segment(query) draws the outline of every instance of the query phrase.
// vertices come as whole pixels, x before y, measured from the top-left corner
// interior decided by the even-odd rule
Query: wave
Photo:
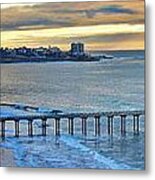
[[[127,170],[132,169],[131,167],[127,165],[122,163],[118,163],[114,160],[109,157],[106,157],[93,150],[88,147],[84,146],[84,145],[79,143],[77,139],[73,137],[65,135],[64,135],[60,137],[60,140],[64,142],[67,145],[73,148],[75,148],[79,150],[80,151],[87,152],[90,156],[91,154],[92,159],[98,160],[96,161],[100,164],[102,165],[100,166],[101,168],[103,164],[105,168],[106,165],[109,169],[122,170],[126,169]]]
[[[58,145],[60,142],[61,146],[60,150],[54,145],[56,137],[55,136],[51,137],[33,137],[33,139],[28,137],[14,138],[8,138],[3,142],[1,142],[0,147],[1,147],[12,150],[12,151],[14,155],[15,162],[17,167],[49,167],[62,168],[60,167],[67,168],[85,168],[102,169],[125,170],[129,170],[133,169],[133,167],[130,166],[124,163],[116,161],[117,160],[110,158],[112,157],[107,157],[90,148],[83,144],[83,140],[77,136],[61,135],[63,136],[57,137]],[[75,159],[82,158],[80,157],[84,157],[82,164],[78,164],[82,161],[80,159],[79,162],[75,162]],[[47,147],[43,145],[43,141],[49,142]],[[94,139],[88,139],[86,140],[96,141],[96,140],[100,141],[100,139],[92,138]],[[135,170],[139,170],[140,169],[134,167],[134,171]],[[46,148],[47,152],[43,154]],[[73,157],[72,155],[73,152]]]

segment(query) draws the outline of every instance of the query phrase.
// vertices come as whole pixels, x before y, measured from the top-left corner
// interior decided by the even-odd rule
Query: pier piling
[[[87,134],[87,117],[82,117],[82,134],[86,136]]]
[[[46,136],[46,123],[47,119],[46,118],[42,118],[42,135],[45,136]]]
[[[138,135],[139,133],[139,115],[137,115],[137,130],[136,131]]]
[[[56,136],[60,136],[60,118],[55,118],[55,134]]]
[[[33,136],[33,121],[34,120],[30,119],[28,121],[28,136]]]
[[[136,118],[134,114],[133,116],[133,131],[135,134],[136,128],[136,119],[134,118]]]
[[[73,119],[72,117],[68,119],[68,131],[70,135],[73,135],[74,133],[74,126],[73,121],[74,123],[74,117]]]
[[[95,136],[99,136],[100,134],[100,116],[96,116],[94,117],[95,123]]]
[[[124,135],[126,134],[126,115],[124,114],[119,116],[121,116],[121,134]]]
[[[113,133],[113,120],[114,116],[112,115],[107,116],[108,118],[108,135],[112,135]]]
[[[110,125],[111,130],[111,136],[113,133],[113,120],[114,116],[112,114],[111,118],[111,122],[110,120],[111,126]]]
[[[15,120],[15,137],[19,137],[19,120]]]
[[[110,131],[110,116],[108,116],[108,134],[109,136],[111,132]]]
[[[1,123],[1,133],[3,139],[5,136],[5,122],[4,119]]]
[[[139,119],[140,115],[138,113],[137,115],[133,115],[133,128],[134,134],[139,134],[140,127],[139,126]]]

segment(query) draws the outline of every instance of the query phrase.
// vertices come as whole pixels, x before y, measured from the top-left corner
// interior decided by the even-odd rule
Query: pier
[[[15,137],[19,137],[20,135],[20,122],[24,120],[25,121],[26,119],[27,123],[27,136],[31,136],[35,135],[33,131],[33,122],[36,120],[40,120],[42,125],[41,127],[42,131],[42,136],[46,136],[47,134],[47,120],[55,121],[54,122],[54,133],[57,137],[61,135],[61,123],[59,123],[65,119],[66,119],[67,125],[67,133],[71,135],[74,135],[75,131],[74,132],[76,118],[79,118],[81,121],[81,134],[85,136],[87,136],[88,131],[87,126],[87,122],[88,118],[89,118],[93,119],[94,133],[95,136],[100,136],[101,134],[101,129],[103,125],[102,125],[101,121],[106,121],[107,127],[106,127],[108,135],[113,135],[114,131],[114,122],[117,116],[117,122],[118,120],[120,132],[122,136],[126,134],[126,126],[127,128],[126,120],[128,116],[129,116],[132,122],[132,127],[131,127],[134,134],[138,135],[140,131],[140,125],[141,121],[140,120],[141,116],[145,115],[145,111],[115,111],[113,112],[108,112],[86,113],[50,113],[34,114],[18,115],[14,116],[10,115],[11,116],[6,116],[2,114],[0,117],[1,131],[0,137],[5,138],[6,134],[5,133],[6,123],[12,121],[14,122]],[[27,107],[24,109],[28,108],[30,107]],[[102,118],[100,117],[104,117],[104,119]]]

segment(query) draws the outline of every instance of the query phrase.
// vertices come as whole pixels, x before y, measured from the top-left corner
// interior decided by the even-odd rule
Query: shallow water
[[[57,63],[9,64],[1,65],[1,98],[2,102],[20,103],[51,108],[60,109],[66,112],[79,112],[123,110],[144,110],[144,55],[140,52],[126,52],[122,53],[115,53],[116,59],[90,63],[83,62],[71,63],[67,62],[61,63]],[[139,136],[133,135],[132,128],[131,117],[129,117],[127,124],[127,134],[125,138],[120,135],[118,118],[115,118],[114,125],[115,128],[113,137],[107,136],[106,123],[105,117],[101,121],[102,126],[101,133],[101,137],[98,138],[94,137],[93,122],[92,118],[88,120],[88,137],[81,136],[81,123],[79,119],[75,120],[76,133],[73,137],[67,136],[67,124],[65,120],[61,124],[61,134],[64,134],[59,138],[54,136],[53,131],[53,121],[49,120],[49,125],[47,130],[48,136],[44,138],[40,136],[36,136],[32,138],[26,136],[25,121],[20,124],[21,136],[19,139],[12,137],[7,138],[1,145],[14,151],[17,166],[28,167],[39,167],[84,168],[115,169],[144,169],[144,117],[141,117],[141,122],[140,127],[141,131]],[[14,132],[12,130],[13,123],[7,123],[6,133],[11,136]],[[34,131],[37,134],[41,133],[39,121],[35,123]]]

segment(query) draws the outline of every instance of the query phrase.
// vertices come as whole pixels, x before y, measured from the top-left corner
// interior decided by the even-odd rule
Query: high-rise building
[[[82,43],[72,43],[71,46],[71,54],[74,55],[83,55],[84,53],[84,44]]]

